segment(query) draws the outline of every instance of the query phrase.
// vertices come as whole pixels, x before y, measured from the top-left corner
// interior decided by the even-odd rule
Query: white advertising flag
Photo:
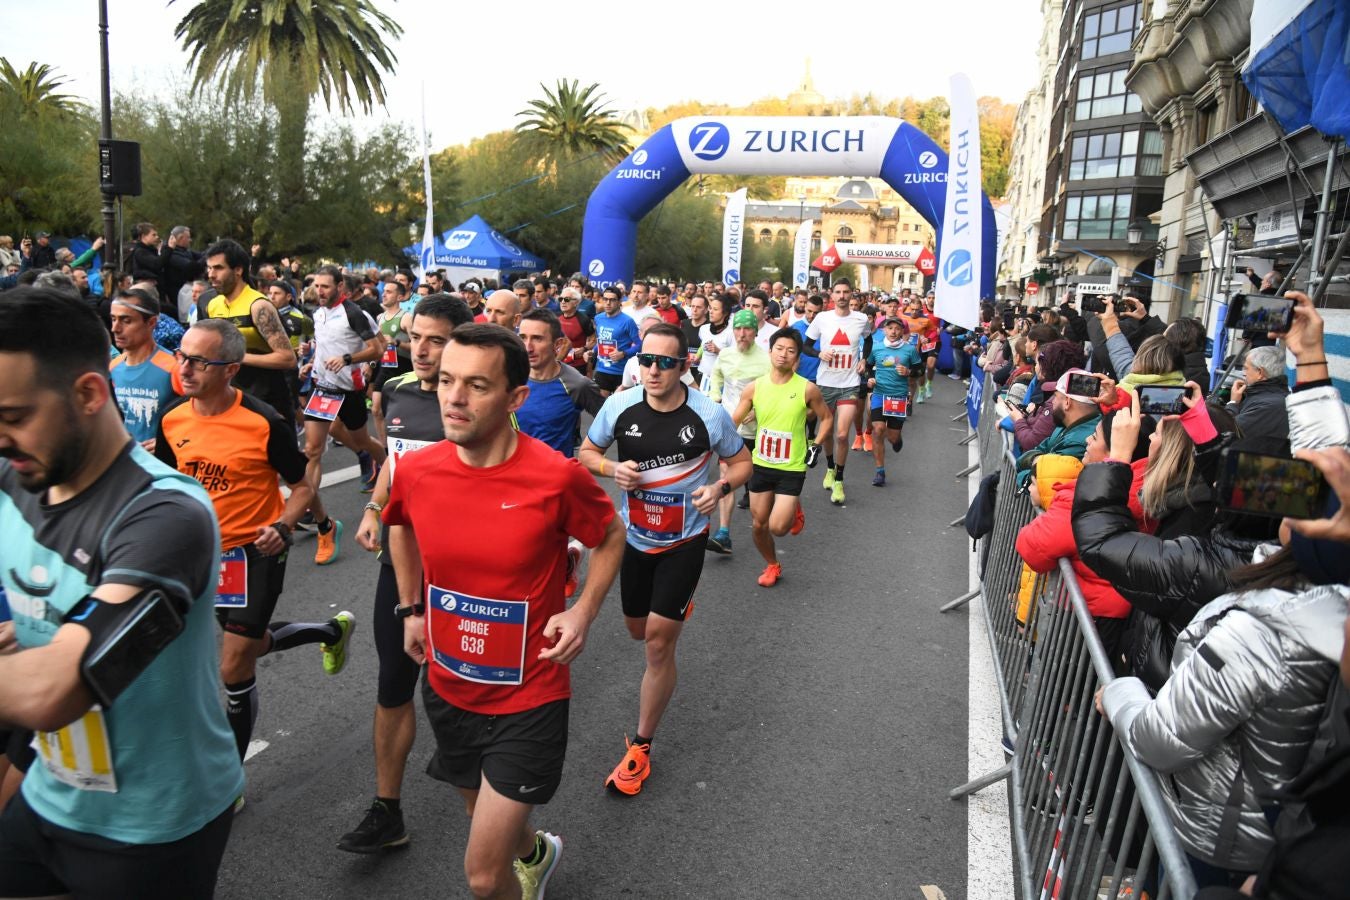
[[[868,265],[863,264],[857,267],[858,279],[857,290],[864,293],[870,291],[870,277]]]
[[[814,221],[809,219],[800,223],[794,240],[793,289],[805,289],[808,284],[809,272],[811,260],[811,251]]]
[[[731,285],[741,280],[741,267],[744,232],[744,217],[747,194],[746,189],[742,188],[728,196],[724,219],[723,234],[723,252],[722,279],[724,285]]]
[[[425,85],[423,85],[422,101],[421,139],[423,148],[424,166],[424,185],[426,200],[426,215],[419,262],[419,266],[415,268],[414,275],[418,281],[422,280],[427,270],[434,268],[435,236],[433,221],[432,175],[429,154],[429,141],[426,129],[425,102]]]
[[[936,314],[940,319],[973,329],[979,325],[980,284],[983,261],[981,255],[983,220],[980,142],[978,112],[972,87],[966,75],[959,73],[951,77],[949,163],[946,185],[945,211],[939,246],[940,251],[936,287]]]

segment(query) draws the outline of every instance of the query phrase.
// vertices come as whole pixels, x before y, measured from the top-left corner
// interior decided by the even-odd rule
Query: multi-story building
[[[1126,87],[1126,78],[1134,59],[1131,47],[1140,25],[1143,3],[1138,0],[1065,0],[1059,24],[1058,50],[1047,130],[1049,137],[1045,175],[1045,201],[1039,225],[1043,270],[1053,277],[1036,299],[1042,306],[1058,302],[1070,290],[1080,294],[1099,293],[1125,286],[1147,297],[1153,283],[1139,276],[1154,276],[1157,220],[1163,197],[1162,138],[1157,126],[1144,110],[1140,98]]]
[[[1125,81],[1145,110],[1161,127],[1165,180],[1158,218],[1157,268],[1154,301],[1167,318],[1202,314],[1206,295],[1216,289],[1211,274],[1211,237],[1220,232],[1220,217],[1211,204],[1206,202],[1195,173],[1185,159],[1193,150],[1258,113],[1256,106],[1238,74],[1249,50],[1252,0],[1167,0],[1151,4],[1134,44],[1135,58]]]
[[[1036,271],[1041,253],[1040,228],[1045,198],[1045,178],[1048,144],[1048,121],[1058,59],[1058,46],[1063,0],[1041,0],[1042,32],[1038,45],[1038,80],[1019,106],[1014,124],[1007,196],[1009,223],[1001,248],[997,284],[1001,295],[1016,297],[1024,295],[1026,284]]]

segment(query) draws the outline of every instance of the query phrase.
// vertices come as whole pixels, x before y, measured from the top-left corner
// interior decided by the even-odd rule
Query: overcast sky
[[[949,74],[965,70],[979,95],[993,95],[1018,104],[1035,79],[1035,45],[1040,32],[1038,0],[941,0],[935,3],[859,0],[844,4],[754,3],[743,0],[695,0],[666,4],[573,0],[567,4],[535,2],[480,3],[375,0],[405,31],[392,45],[398,60],[396,74],[387,78],[388,110],[377,113],[417,126],[423,83],[433,147],[439,148],[514,125],[516,113],[560,77],[598,83],[617,109],[659,107],[686,100],[737,105],[794,90],[809,55],[816,86],[828,99],[872,92],[880,98],[947,95]],[[19,69],[34,61],[51,65],[71,81],[66,90],[97,104],[99,61],[97,0],[43,0],[21,13],[11,9],[0,37],[0,53]],[[161,93],[186,79],[187,56],[172,36],[176,23],[191,6],[190,0],[108,0],[113,91]]]

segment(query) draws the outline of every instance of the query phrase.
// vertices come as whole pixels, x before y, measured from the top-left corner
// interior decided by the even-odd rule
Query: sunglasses
[[[684,361],[680,358],[664,355],[645,353],[638,354],[638,363],[640,368],[649,368],[655,364],[662,371],[669,371],[675,369]]]

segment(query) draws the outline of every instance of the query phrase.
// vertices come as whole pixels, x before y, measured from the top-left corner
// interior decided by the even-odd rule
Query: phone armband
[[[90,642],[80,662],[81,677],[101,705],[108,708],[185,628],[186,605],[173,599],[161,589],[150,587],[124,603],[108,603],[91,596],[85,597],[74,606],[63,621],[83,627],[90,632]]]

